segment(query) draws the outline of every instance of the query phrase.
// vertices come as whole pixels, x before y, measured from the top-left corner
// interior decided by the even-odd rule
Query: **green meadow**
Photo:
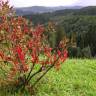
[[[34,96],[96,96],[96,60],[92,59],[93,60],[83,59],[67,59],[65,63],[61,65],[61,69],[58,71],[55,70],[57,69],[53,69],[48,72],[45,77],[41,79],[41,80],[36,87],[36,88],[35,92],[36,91]],[[12,95],[6,92],[3,92],[1,89],[0,92],[0,96],[33,96],[26,92],[24,93],[26,94],[20,95],[18,94]]]

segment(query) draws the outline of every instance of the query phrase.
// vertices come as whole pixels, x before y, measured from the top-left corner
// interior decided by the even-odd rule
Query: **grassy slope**
[[[41,81],[37,86],[37,94],[34,96],[96,96],[96,60],[86,60],[75,59],[71,60],[68,60],[62,65],[61,70],[57,71],[54,69],[49,72]],[[0,96],[4,96],[6,95],[1,95],[0,93]],[[7,94],[6,96],[12,96]],[[23,95],[26,96],[31,96],[29,95]],[[19,96],[21,95],[17,95],[15,96]],[[1,94],[1,90],[0,92]]]
[[[72,60],[67,60],[66,63],[63,64],[61,70],[57,72],[54,70],[53,72],[53,70],[46,75],[46,79],[45,77],[42,81],[42,84],[39,86],[38,91],[39,91],[37,96],[96,96],[96,60],[79,60],[74,59]]]

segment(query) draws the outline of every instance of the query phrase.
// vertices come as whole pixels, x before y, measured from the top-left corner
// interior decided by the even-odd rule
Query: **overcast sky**
[[[9,0],[11,5],[13,5],[15,7],[21,7],[34,6],[68,6],[72,5],[72,6],[76,5],[87,6],[92,5],[96,5],[96,0]]]

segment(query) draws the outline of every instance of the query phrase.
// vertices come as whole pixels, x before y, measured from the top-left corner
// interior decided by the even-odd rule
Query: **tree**
[[[36,78],[31,87],[34,88],[34,87],[49,70],[54,67],[58,70],[60,68],[60,64],[64,62],[65,61],[67,57],[67,53],[66,42],[61,40],[57,48],[55,48],[55,50],[51,48],[46,38],[48,38],[44,35],[45,29],[43,25],[40,25],[33,27],[28,24],[30,24],[25,18],[21,17],[14,17],[13,14],[12,9],[8,4],[8,2],[3,2],[2,0],[0,7],[1,8],[0,11],[1,15],[0,16],[0,64],[1,64],[6,78],[4,79],[9,85],[10,81],[12,85],[13,82],[14,91],[22,90],[29,86],[30,84],[30,80],[36,76],[37,74],[38,76],[38,78]],[[35,66],[38,66],[37,70],[36,68],[35,70]],[[5,10],[6,9],[8,10]]]

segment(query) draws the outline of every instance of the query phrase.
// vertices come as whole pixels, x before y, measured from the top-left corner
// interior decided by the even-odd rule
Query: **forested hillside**
[[[67,36],[70,40],[74,38],[74,40],[72,41],[76,42],[76,46],[74,47],[69,47],[69,53],[70,57],[88,57],[86,58],[95,57],[96,55],[96,6],[88,6],[90,7],[85,7],[81,9],[69,9],[61,10],[50,13],[37,14],[31,15],[27,15],[23,17],[25,17],[32,21],[34,24],[37,24],[38,21],[40,24],[44,24],[47,25],[50,20],[54,25],[55,23],[55,26],[56,32],[55,32],[53,38],[52,35],[49,35],[51,36],[49,37],[54,39],[51,39],[55,44],[52,43],[51,45],[56,46],[59,40],[63,38],[66,33]]]

